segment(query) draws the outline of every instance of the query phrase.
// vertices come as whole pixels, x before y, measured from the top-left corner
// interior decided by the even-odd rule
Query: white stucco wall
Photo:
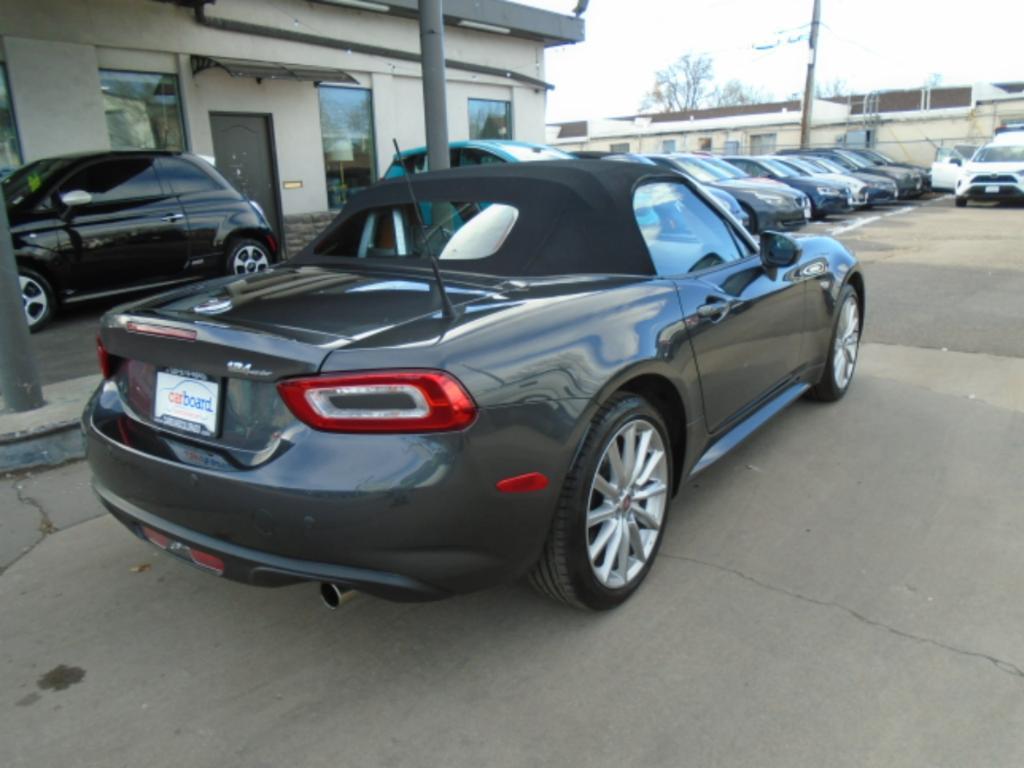
[[[86,45],[4,36],[4,47],[9,84],[15,106],[15,116],[24,161],[47,155],[109,149],[109,141],[101,96],[96,49]],[[68,119],[54,121],[55,108]]]
[[[317,90],[312,83],[234,78],[213,69],[192,76],[189,55],[203,55],[342,69],[372,91],[378,175],[384,172],[392,158],[392,137],[405,149],[425,144],[422,89],[419,64],[394,58],[212,29],[198,25],[189,9],[145,0],[0,0],[0,29],[25,161],[63,152],[109,148],[97,69],[103,68],[178,74],[187,144],[194,153],[212,154],[210,112],[269,113],[273,122],[279,180],[302,181],[302,189],[280,189],[283,214],[323,210],[327,205]],[[415,20],[293,0],[222,0],[206,8],[209,16],[419,53],[418,25]],[[500,75],[487,75],[448,68],[448,115],[451,140],[467,139],[469,97],[511,101],[514,139],[544,141],[545,91]],[[446,57],[543,79],[543,45],[530,40],[446,26]]]

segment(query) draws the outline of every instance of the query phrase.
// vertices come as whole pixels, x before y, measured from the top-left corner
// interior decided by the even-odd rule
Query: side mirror
[[[956,166],[962,166],[962,159],[955,157],[951,157],[948,161],[949,164]]]
[[[92,202],[92,197],[90,193],[80,189],[66,192],[60,195],[60,201],[68,208],[72,208],[86,205]]]
[[[785,234],[771,231],[766,231],[761,234],[760,241],[760,257],[765,268],[787,267],[796,262],[802,251],[801,247],[795,239]]]

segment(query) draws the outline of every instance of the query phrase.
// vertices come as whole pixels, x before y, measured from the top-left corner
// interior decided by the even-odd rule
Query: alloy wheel
[[[34,278],[19,274],[20,285],[24,311],[29,327],[33,327],[46,317],[49,307],[49,298],[44,287]]]
[[[663,522],[668,494],[668,465],[664,443],[656,427],[645,419],[633,419],[620,428],[605,448],[591,484],[586,524],[587,547],[589,560],[594,575],[603,586],[614,589],[625,587],[639,576],[655,548]]]
[[[246,274],[264,271],[269,268],[270,264],[268,254],[256,245],[248,244],[239,248],[233,256],[231,269],[234,274]]]
[[[854,372],[859,348],[860,330],[859,310],[856,297],[851,295],[847,297],[841,309],[835,336],[833,355],[833,373],[836,386],[840,391],[844,390],[849,384]]]

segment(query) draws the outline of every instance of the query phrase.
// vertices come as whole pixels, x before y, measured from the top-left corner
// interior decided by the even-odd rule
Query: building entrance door
[[[271,119],[269,115],[233,113],[211,113],[211,124],[215,159],[218,170],[242,193],[257,203],[263,210],[269,222],[280,238],[282,231],[278,192],[277,172],[273,148]]]

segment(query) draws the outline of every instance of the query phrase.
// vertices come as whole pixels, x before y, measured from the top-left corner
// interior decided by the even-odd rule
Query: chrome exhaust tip
[[[320,595],[323,603],[329,610],[335,610],[352,596],[352,590],[344,588],[332,583],[325,582],[320,584]]]

